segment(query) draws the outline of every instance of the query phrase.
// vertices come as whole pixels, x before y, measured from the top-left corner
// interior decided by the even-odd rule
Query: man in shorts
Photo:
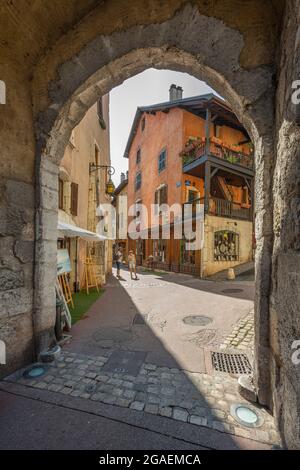
[[[128,256],[128,263],[130,271],[131,279],[133,279],[137,280],[136,267],[136,258],[132,250],[130,250]],[[133,272],[135,276],[135,278],[133,278],[133,277]]]

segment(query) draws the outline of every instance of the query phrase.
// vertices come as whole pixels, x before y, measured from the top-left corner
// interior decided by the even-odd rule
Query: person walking
[[[117,278],[118,278],[122,277],[120,275],[121,266],[123,259],[122,249],[119,246],[116,253],[116,258],[117,274]]]
[[[132,250],[130,250],[128,256],[128,263],[130,271],[131,279],[133,279],[137,280],[136,267],[136,259],[135,255]],[[135,278],[133,278],[133,277],[133,272],[135,276]]]

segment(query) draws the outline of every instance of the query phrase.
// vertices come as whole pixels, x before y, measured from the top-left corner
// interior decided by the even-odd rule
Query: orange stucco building
[[[129,159],[128,188],[128,207],[142,203],[147,208],[148,218],[138,212],[129,218],[129,237],[131,228],[140,224],[141,235],[139,239],[134,241],[129,238],[129,246],[134,249],[140,264],[149,264],[170,270],[205,275],[248,261],[252,258],[252,223],[251,194],[253,194],[253,149],[248,134],[232,112],[227,103],[211,94],[192,98],[182,99],[181,88],[172,85],[170,89],[170,100],[165,103],[146,107],[138,108],[124,155]],[[204,226],[204,245],[201,250],[189,250],[185,239],[174,239],[174,223],[178,217],[171,212],[165,220],[149,217],[153,203],[180,204],[181,208],[188,204],[195,205],[198,201],[205,207]],[[149,228],[158,225],[162,225],[167,220],[171,226],[171,237],[167,241],[159,231],[158,239],[149,238]]]

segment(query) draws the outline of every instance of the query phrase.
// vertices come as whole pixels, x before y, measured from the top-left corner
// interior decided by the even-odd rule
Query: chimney
[[[121,184],[125,179],[125,175],[122,171],[120,179]]]
[[[175,84],[173,84],[170,86],[169,93],[169,101],[173,101],[177,99],[177,88]]]
[[[177,86],[177,100],[181,100],[183,97],[183,88],[179,86]]]

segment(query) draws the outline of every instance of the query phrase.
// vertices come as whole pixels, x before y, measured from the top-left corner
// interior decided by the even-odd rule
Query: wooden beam
[[[210,195],[211,175],[211,163],[208,161],[206,161],[205,164],[205,172],[204,191],[204,207],[205,213],[208,213],[209,211],[209,199]]]
[[[206,155],[210,155],[210,132],[211,116],[211,112],[209,108],[206,109],[206,113],[205,132],[205,151]]]

